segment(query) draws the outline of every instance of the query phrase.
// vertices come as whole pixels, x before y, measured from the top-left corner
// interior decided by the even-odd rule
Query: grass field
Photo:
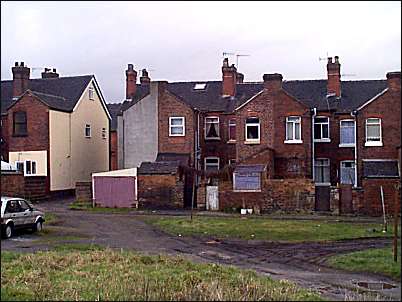
[[[386,236],[391,236],[393,231],[389,229],[385,234],[381,232],[382,224],[364,223],[337,222],[333,220],[328,221],[322,220],[280,220],[265,218],[247,218],[243,219],[239,218],[215,217],[194,217],[192,223],[188,217],[148,217],[142,218],[147,222],[171,234],[176,235],[180,234],[184,236],[189,235],[224,238],[234,238],[252,240],[251,239],[281,241],[290,241],[294,242],[303,241],[317,241],[347,239],[363,237]]]
[[[105,213],[126,213],[136,209],[130,208],[110,208],[96,207],[92,207],[92,203],[87,201],[75,201],[69,205],[69,209],[74,210],[82,210],[94,212]]]
[[[394,263],[392,246],[379,249],[372,249],[335,256],[330,258],[328,262],[331,266],[342,269],[351,271],[368,272],[384,274],[400,281],[401,275],[401,246],[399,241],[398,246],[398,253],[397,262]]]
[[[196,264],[179,257],[149,256],[128,252],[99,249],[97,246],[62,246],[54,251],[48,252],[38,252],[34,254],[20,254],[9,252],[1,252],[1,300],[97,300],[157,300],[161,301],[170,300],[289,300],[322,300],[317,294],[297,287],[288,281],[275,281],[267,277],[259,277],[255,272],[242,270],[231,267],[212,264]]]

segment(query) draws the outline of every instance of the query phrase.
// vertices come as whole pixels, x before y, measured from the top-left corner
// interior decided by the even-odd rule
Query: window
[[[379,118],[368,118],[366,121],[366,141],[365,146],[382,146],[381,119]]]
[[[229,165],[235,165],[236,163],[236,159],[229,159]]]
[[[285,143],[302,143],[301,136],[301,117],[297,116],[291,116],[286,118],[286,138]]]
[[[29,205],[23,200],[19,200],[20,207],[21,211],[26,211],[30,209]]]
[[[245,130],[246,142],[255,143],[259,143],[260,141],[260,125],[259,118],[253,117],[249,117],[251,118],[247,118],[246,121]]]
[[[196,90],[205,90],[206,86],[206,83],[197,83],[195,84],[193,89]]]
[[[341,120],[340,123],[340,147],[344,147],[353,146],[355,145],[355,124],[354,120]]]
[[[24,172],[24,162],[22,161],[15,161],[15,166],[17,171]]]
[[[343,161],[341,162],[340,171],[340,183],[343,184],[351,184],[355,185],[355,165],[354,161]]]
[[[233,175],[233,190],[236,191],[260,191],[261,189],[261,174],[260,172],[256,172],[244,173],[235,172]]]
[[[204,160],[204,165],[205,171],[218,171],[219,169],[219,158],[217,157],[205,157]]]
[[[169,117],[169,136],[185,136],[185,118],[183,117]]]
[[[90,100],[94,100],[94,88],[93,87],[89,87],[88,94],[89,92],[89,98]]]
[[[27,123],[26,112],[15,112],[13,117],[13,134],[17,136],[20,135],[27,135]]]
[[[219,139],[219,117],[206,117],[205,120],[205,139]]]
[[[20,204],[18,200],[9,200],[7,206],[5,210],[6,213],[15,213],[22,212],[22,209]]]
[[[25,161],[25,175],[36,175],[37,171],[36,173],[36,161],[32,161],[29,160]]]
[[[229,141],[236,141],[236,120],[232,119],[230,120],[229,121],[229,126],[228,124],[229,134],[228,132],[229,136]]]
[[[329,136],[329,118],[327,117],[316,117],[314,120],[314,140],[317,141],[328,142],[330,141]]]
[[[105,139],[107,138],[106,128],[102,128],[102,138]]]
[[[330,163],[329,159],[316,159],[314,163],[315,175],[315,182],[319,184],[330,184]]]
[[[91,136],[91,126],[88,124],[86,124],[85,127],[85,137],[90,138]]]

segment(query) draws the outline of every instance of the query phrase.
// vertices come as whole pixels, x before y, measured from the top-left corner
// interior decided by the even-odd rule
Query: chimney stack
[[[31,69],[26,66],[24,66],[24,62],[21,62],[20,65],[16,61],[14,67],[12,67],[13,79],[13,97],[17,97],[21,95],[28,89],[29,85],[30,74],[30,70]]]
[[[241,73],[237,73],[237,83],[239,84],[243,83],[244,79],[244,74]]]
[[[342,96],[341,95],[341,79],[340,68],[339,57],[335,55],[335,60],[333,63],[332,58],[333,57],[328,57],[327,70],[327,74],[328,78],[327,83],[327,95],[335,94],[338,97]]]
[[[128,64],[128,68],[126,71],[126,99],[130,99],[135,96],[136,90],[137,73],[133,68],[133,64]]]
[[[140,78],[140,81],[141,85],[149,85],[151,80],[149,77],[149,75],[147,71],[145,70],[147,69],[142,69],[142,74]]]
[[[400,91],[401,87],[401,72],[399,71],[397,72],[389,72],[386,74],[387,80],[387,85],[389,90],[392,91]]]
[[[263,75],[264,87],[266,89],[270,92],[276,92],[282,89],[282,81],[283,77],[281,74],[277,73],[272,73],[274,74],[265,74]]]
[[[236,68],[233,63],[230,67],[229,65],[228,58],[223,59],[222,74],[222,96],[235,96],[236,92],[237,72]]]
[[[50,68],[46,68],[45,67],[44,72],[41,73],[41,76],[43,79],[48,78],[58,78],[59,76],[59,74],[57,73],[55,68],[53,68],[52,72]]]

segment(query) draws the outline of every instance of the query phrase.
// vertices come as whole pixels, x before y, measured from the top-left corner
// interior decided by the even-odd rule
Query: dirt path
[[[215,241],[210,238],[182,237],[169,235],[153,227],[141,220],[141,216],[132,213],[118,214],[104,213],[106,214],[67,210],[68,201],[40,204],[44,211],[54,213],[57,217],[58,221],[57,225],[50,227],[51,233],[45,236],[39,236],[35,234],[23,234],[10,240],[1,240],[2,250],[26,251],[44,250],[51,249],[49,242],[43,239],[50,238],[57,239],[57,243],[68,242],[93,243],[112,248],[129,249],[151,254],[181,255],[198,262],[210,262],[234,265],[242,268],[253,269],[260,273],[268,275],[275,279],[285,279],[293,281],[303,287],[317,290],[326,298],[337,300],[351,299],[356,300],[401,300],[401,284],[386,277],[370,274],[351,273],[333,269],[327,266],[325,262],[330,255],[376,247],[384,247],[391,243],[390,239],[376,238],[335,241],[323,243],[286,243],[233,240]],[[365,290],[354,283],[362,281],[371,282],[385,282],[397,286],[391,289],[373,291]]]

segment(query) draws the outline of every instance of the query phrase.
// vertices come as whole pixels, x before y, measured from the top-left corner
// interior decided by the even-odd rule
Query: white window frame
[[[229,159],[229,165],[236,164],[236,159]]]
[[[356,136],[355,137],[356,125],[356,121],[353,119],[342,119],[344,120],[340,120],[339,125],[339,137],[340,141],[339,143],[339,147],[355,147],[355,143],[342,143],[342,122],[349,122],[353,121],[354,123],[354,140]]]
[[[314,123],[313,128],[317,124],[321,125],[321,138],[318,139],[314,138],[314,142],[329,142],[331,141],[330,136],[330,120],[328,116],[316,116],[314,119]],[[322,125],[323,125],[326,124],[328,125],[328,138],[322,138],[322,133],[323,133],[322,129]],[[318,118],[325,118],[327,119],[327,123],[316,123],[316,119]]]
[[[331,184],[331,172],[330,159],[328,158],[316,158],[314,161],[314,170],[316,167],[318,162],[323,160],[327,160],[328,164],[329,165],[320,165],[321,167],[324,166],[328,166],[329,172],[329,182],[316,182],[314,178],[315,185],[324,186],[330,186]]]
[[[185,117],[175,116],[171,116],[173,117],[169,117],[169,136],[175,137],[180,136],[178,137],[185,136]],[[172,127],[181,127],[182,129],[182,133],[176,134],[172,133]],[[180,119],[181,121],[181,125],[172,125],[172,120],[174,119]]]
[[[220,120],[218,116],[206,116],[204,122],[204,136],[205,140],[220,140]],[[207,119],[217,119],[217,122],[212,122],[212,124],[216,124],[217,135],[219,136],[215,137],[207,137]]]
[[[107,133],[106,128],[102,128],[102,133],[101,131],[102,139],[107,139]]]
[[[90,100],[95,100],[94,96],[94,92],[95,92],[93,87],[89,87],[88,90],[88,95]]]
[[[355,161],[353,160],[342,160],[344,161],[340,161],[340,171],[339,169],[340,173],[339,181],[342,185],[342,165],[345,163],[352,163],[354,165],[353,176],[354,180],[352,184],[354,186],[356,186],[356,178],[355,180],[356,174],[356,168]]]
[[[92,131],[91,130],[91,125],[89,124],[85,124],[84,133],[85,137],[87,138],[91,138]],[[89,129],[89,135],[87,135],[87,129]]]
[[[228,124],[228,142],[236,142],[236,138],[235,139],[231,139],[230,136],[230,131],[231,127],[235,127],[236,130],[236,119],[229,119]],[[236,137],[236,132],[235,131],[235,135]]]
[[[37,175],[37,161],[33,160],[25,160],[24,163],[24,176],[33,176]],[[35,163],[35,173],[32,173],[32,163]],[[28,166],[27,162],[30,162],[30,170],[31,170],[29,174],[27,170]]]
[[[212,166],[217,166],[217,170],[215,171],[219,171],[220,163],[220,158],[218,157],[205,157],[204,160],[204,170],[207,171],[207,159],[217,159],[217,164],[212,164]],[[208,164],[208,166],[211,166],[211,164]]]
[[[247,117],[245,121],[245,144],[260,144],[261,133],[260,132],[260,123],[261,125],[260,118],[258,117]],[[258,138],[256,139],[248,139],[247,136],[247,128],[250,127],[255,127],[253,126],[257,126],[258,134]],[[256,118],[260,121],[257,123],[247,123],[247,119],[249,118]]]
[[[289,144],[299,144],[303,143],[302,139],[302,120],[301,116],[288,116],[287,118],[286,116],[285,133],[285,138],[284,143]],[[292,123],[292,135],[293,139],[288,139],[288,129],[287,125],[288,123]],[[300,124],[299,131],[299,135],[300,139],[294,139],[296,137],[295,133],[296,135],[295,124],[298,123]],[[288,120],[291,118],[297,118],[298,120],[298,122]]]
[[[381,118],[373,117],[368,117],[370,118],[366,118],[365,127],[365,136],[366,140],[365,142],[365,146],[383,146],[382,137],[382,120]],[[369,123],[372,124],[378,124],[380,128],[380,132],[379,141],[370,141],[368,135],[367,136],[368,128],[368,121],[371,119],[378,119],[379,121],[379,123]]]

